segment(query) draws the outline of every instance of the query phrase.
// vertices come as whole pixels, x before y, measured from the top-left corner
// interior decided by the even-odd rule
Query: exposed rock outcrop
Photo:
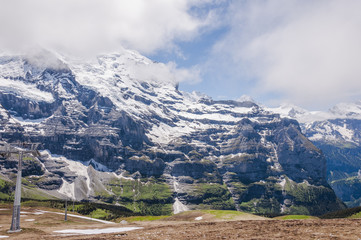
[[[43,165],[29,164],[25,170],[45,178],[35,181],[38,187],[78,199],[98,199],[113,203],[122,203],[136,211],[161,214],[170,210],[173,202],[191,209],[200,208],[235,209],[263,213],[296,213],[319,214],[344,207],[326,182],[326,162],[322,153],[302,134],[297,121],[281,118],[279,114],[270,113],[251,101],[215,101],[195,93],[190,94],[178,91],[176,83],[138,80],[131,70],[135,64],[139,67],[148,67],[155,63],[131,51],[125,51],[120,54],[99,56],[96,63],[80,62],[65,58],[58,63],[61,67],[56,68],[45,65],[34,65],[23,57],[0,57],[0,77],[3,82],[0,86],[0,130],[0,139],[9,142],[24,141],[41,142],[42,155],[39,159]],[[4,161],[4,175],[9,168]],[[12,71],[15,64],[19,71]],[[311,192],[312,198],[304,197]],[[315,211],[314,203],[319,207]]]

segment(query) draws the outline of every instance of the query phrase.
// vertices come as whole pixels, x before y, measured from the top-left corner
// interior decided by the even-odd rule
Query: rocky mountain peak
[[[357,206],[361,203],[361,198],[359,194],[361,187],[361,183],[358,177],[361,166],[361,105],[360,100],[352,103],[341,103],[324,112],[320,111],[313,111],[292,115],[288,111],[283,111],[282,107],[271,109],[290,118],[297,119],[301,124],[302,131],[316,146],[322,150],[326,157],[327,165],[327,174],[328,182],[336,192],[337,196],[346,202],[347,206]]]
[[[235,209],[255,212],[274,213],[284,212],[318,214],[330,209],[337,209],[343,207],[326,183],[326,162],[324,156],[302,133],[298,121],[284,118],[247,99],[241,101],[225,100],[215,100],[198,93],[185,93],[177,90],[177,78],[163,63],[155,63],[136,52],[125,50],[119,53],[103,55],[89,61],[54,54],[61,67],[57,68],[41,64],[43,60],[40,56],[37,61],[26,61],[16,56],[0,57],[0,102],[2,106],[0,139],[9,142],[26,140],[42,143],[42,156],[33,162],[42,168],[43,179],[28,179],[36,183],[39,187],[70,198],[99,200],[125,204],[133,202],[133,206],[164,206],[161,211],[175,203],[174,209],[193,209],[202,208]],[[311,190],[315,199],[326,199],[316,210],[301,196]],[[151,200],[142,198],[142,192],[153,188],[162,193]],[[5,176],[12,171],[11,167],[5,167],[0,169]]]

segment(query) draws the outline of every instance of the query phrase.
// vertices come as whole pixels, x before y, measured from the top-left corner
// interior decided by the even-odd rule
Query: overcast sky
[[[361,100],[361,0],[236,0],[232,1],[218,0],[26,0],[0,0],[0,47],[19,50],[35,46],[44,46],[62,51],[89,55],[116,51],[122,47],[133,49],[154,60],[163,62],[175,71],[183,74],[180,89],[188,91],[199,91],[207,94],[216,99],[236,99],[245,94],[266,105],[274,106],[284,102],[293,103],[309,109],[326,109],[337,103],[357,100]]]

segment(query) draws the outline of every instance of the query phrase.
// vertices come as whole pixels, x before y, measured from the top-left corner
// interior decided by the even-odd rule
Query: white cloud
[[[178,83],[182,82],[195,83],[201,81],[199,69],[195,67],[187,69],[185,68],[178,68],[174,62],[170,62],[166,64],[162,63],[147,64],[135,64],[128,66],[130,73],[131,71],[131,76],[138,80],[143,81],[148,81],[167,82]]]
[[[224,38],[215,45],[212,58],[208,64],[212,66],[217,62],[223,62],[220,68],[234,79],[253,79],[255,87],[251,91],[252,95],[258,96],[263,95],[277,96],[278,101],[285,100],[307,107],[327,107],[337,102],[360,98],[361,94],[361,30],[361,15],[359,11],[361,7],[361,1],[353,0],[319,0],[315,1],[305,0],[280,0],[276,1],[266,0],[256,0],[254,1],[234,1],[228,11],[230,31]]]
[[[127,48],[135,49],[143,53],[152,53],[160,49],[172,48],[175,40],[186,41],[192,39],[207,22],[208,15],[195,16],[190,14],[190,9],[195,6],[203,5],[202,1],[188,0],[68,0],[33,0],[29,1],[17,0],[0,0],[0,30],[1,34],[0,43],[4,46],[11,46],[16,49],[36,45],[65,50],[72,52],[76,51],[88,53],[97,53],[105,51],[114,51],[121,45]]]
[[[193,10],[212,4],[214,0],[87,0],[33,0],[29,1],[17,0],[0,0],[0,48],[17,52],[26,52],[34,62],[42,64],[50,64],[49,54],[44,51],[38,52],[39,47],[57,51],[70,55],[92,58],[93,56],[101,53],[122,51],[123,48],[134,49],[144,54],[153,54],[160,50],[173,52],[181,56],[182,52],[174,42],[189,41],[198,36],[203,28],[209,28],[209,24],[214,16],[210,9],[202,12]],[[136,78],[140,80],[149,80],[170,82],[200,82],[200,75],[197,67],[179,68],[173,61],[166,64],[160,63],[147,66],[135,66],[131,67]],[[53,61],[52,67],[58,63]]]

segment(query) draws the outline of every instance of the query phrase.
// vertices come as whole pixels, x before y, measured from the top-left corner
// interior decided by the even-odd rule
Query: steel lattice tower
[[[30,153],[34,155],[35,156],[40,156],[39,152],[36,149],[39,144],[30,143],[22,143],[23,147],[28,146],[26,145],[30,146],[30,149],[17,148],[13,147],[12,147],[7,144],[2,148],[0,148],[0,154],[5,155],[3,156],[8,157],[12,154],[18,154],[19,156],[18,171],[16,182],[16,184],[14,202],[11,227],[9,231],[10,232],[17,232],[21,231],[20,224],[20,220],[21,198],[21,186],[22,170],[22,166],[23,154],[26,153]]]

